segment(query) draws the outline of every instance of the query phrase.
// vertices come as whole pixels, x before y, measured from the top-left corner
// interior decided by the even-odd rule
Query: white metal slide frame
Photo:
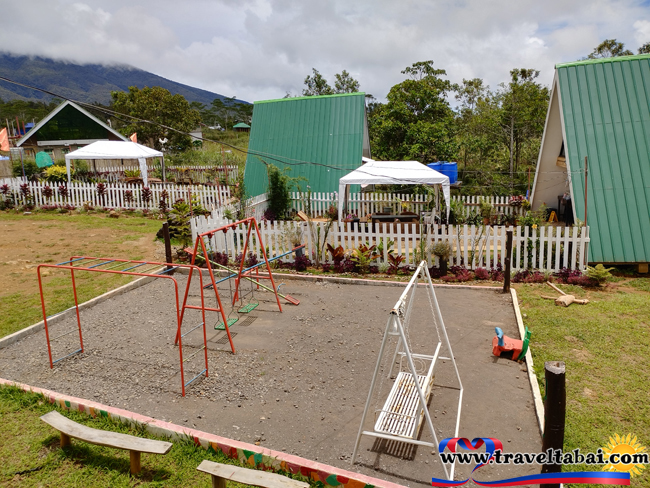
[[[435,365],[438,359],[443,339],[451,361],[457,378],[459,395],[454,437],[458,437],[463,393],[463,387],[433,286],[426,262],[422,260],[396,304],[390,313],[378,357],[350,464],[354,464],[362,435],[431,447],[437,451],[447,479],[453,480],[455,463],[449,470],[438,452],[439,441],[427,406],[432,390]],[[425,283],[433,314],[432,320],[442,332],[433,355],[414,354],[409,350],[404,324],[408,325],[413,307],[415,292],[421,278]],[[407,360],[408,370],[399,372],[384,405],[379,411],[379,415],[372,431],[363,430],[371,404],[387,342],[389,336],[397,336],[398,343],[390,365],[389,378],[397,357]],[[418,435],[423,422],[427,424],[435,443],[419,440]],[[418,374],[413,359],[429,363],[425,374]]]

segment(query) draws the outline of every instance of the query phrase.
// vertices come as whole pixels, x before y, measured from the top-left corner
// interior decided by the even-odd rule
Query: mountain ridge
[[[107,106],[111,100],[110,91],[128,91],[129,86],[145,87],[158,86],[165,88],[173,94],[181,94],[190,102],[196,101],[208,105],[217,97],[223,101],[228,98],[220,94],[176,82],[129,65],[80,64],[70,61],[35,56],[17,55],[6,52],[0,52],[0,75],[18,82],[44,89],[70,99],[88,103],[98,102]],[[0,81],[0,99],[6,101],[13,100],[50,101],[53,97],[39,91]],[[236,102],[249,103],[245,101],[234,99]]]

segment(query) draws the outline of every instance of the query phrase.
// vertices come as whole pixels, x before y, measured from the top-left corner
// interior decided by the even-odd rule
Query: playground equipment
[[[145,261],[127,260],[114,258],[74,256],[68,261],[56,264],[39,264],[37,271],[50,366],[68,357],[84,351],[83,338],[75,277],[75,273],[84,272],[106,273],[166,279],[171,280],[174,286],[177,328],[175,342],[179,350],[182,393],[185,397],[185,387],[204,374],[208,378],[208,363],[206,325],[206,312],[215,312],[219,314],[233,354],[235,353],[235,348],[229,328],[232,323],[227,318],[222,303],[204,238],[212,239],[216,233],[235,229],[240,225],[246,226],[246,237],[243,250],[243,257],[248,252],[252,230],[255,229],[264,260],[260,265],[244,269],[244,259],[242,258],[238,272],[224,279],[230,279],[236,275],[235,292],[233,296],[233,307],[239,292],[241,280],[246,279],[274,293],[280,311],[282,311],[279,294],[274,281],[258,227],[254,218],[248,218],[199,235],[191,252],[192,260],[190,265]],[[48,322],[53,316],[47,317],[41,272],[42,268],[70,269],[77,321],[77,328],[66,332],[50,339]],[[74,332],[79,332],[79,348],[56,359],[52,358],[52,343]],[[199,245],[211,279],[210,285],[215,294],[216,307],[206,307],[205,288],[202,271],[195,263],[199,250]],[[183,358],[182,338],[199,329],[203,331],[203,345],[188,357]],[[187,383],[184,378],[184,363],[197,355],[203,350],[205,363],[204,368]],[[182,331],[186,310],[201,310],[202,322],[187,331]],[[180,305],[178,283],[171,273],[179,269],[187,269],[188,275],[182,306]],[[188,305],[189,292],[194,274],[198,273],[201,305]],[[259,274],[259,267],[265,264],[268,271],[268,277]],[[271,286],[267,287],[258,281],[264,277],[270,280]],[[287,296],[282,297],[295,304],[300,302]],[[250,277],[255,267],[258,279]],[[255,307],[247,306],[248,312]]]
[[[274,293],[279,310],[282,311],[279,294],[271,271],[270,261],[267,256],[256,220],[252,217],[240,220],[197,235],[193,249],[185,249],[191,257],[191,264],[195,265],[197,258],[205,262],[211,281],[206,287],[214,290],[216,296],[220,297],[216,284],[235,278],[235,289],[231,293],[233,308],[240,295],[240,285],[243,278],[252,282],[259,288],[263,288]],[[217,250],[217,237],[223,237],[227,254],[228,252],[228,239],[226,235],[229,231],[234,231],[240,226],[245,226],[245,237],[239,269],[235,270],[219,264],[210,259],[210,250]],[[263,260],[255,265],[244,269],[245,258],[251,246],[251,234],[254,229],[255,234]],[[230,326],[236,322],[237,318],[227,318],[221,309],[222,321],[218,322],[215,328],[223,328],[231,339]],[[231,274],[216,281],[213,266],[228,270]],[[239,309],[244,313],[250,312],[254,308],[249,304]],[[270,279],[270,286],[266,286],[260,283],[259,279]],[[259,269],[265,265],[268,275],[260,274]],[[287,296],[282,297],[297,305],[298,301]],[[253,269],[256,273],[255,278],[252,277]]]
[[[180,361],[180,372],[182,388],[182,395],[185,396],[185,387],[204,374],[208,378],[208,364],[205,311],[215,311],[223,313],[219,297],[217,296],[218,309],[206,307],[203,291],[203,278],[199,267],[191,265],[175,264],[147,261],[128,260],[113,258],[78,256],[73,256],[70,260],[56,264],[39,264],[37,270],[43,317],[50,365],[52,369],[55,363],[73,355],[84,351],[83,338],[75,277],[75,273],[84,272],[104,273],[156,278],[170,280],[174,286],[177,331],[176,335]],[[47,320],[58,314],[47,316],[44,296],[41,268],[52,268],[70,270],[75,304],[77,323],[77,328],[63,333],[51,339]],[[52,342],[78,331],[80,348],[54,360],[52,354]],[[195,352],[184,359],[183,355],[182,338],[195,331],[202,327],[203,337],[203,345]],[[184,364],[195,356],[203,351],[205,364],[203,369],[189,381],[185,383]],[[184,311],[189,308],[201,310],[202,316],[202,322],[183,333],[182,327]],[[188,269],[189,273],[182,310],[179,304],[179,292],[177,280],[169,274],[178,269]],[[199,278],[201,306],[190,306],[186,304],[193,274],[196,269]],[[232,352],[235,352],[231,339]]]
[[[366,436],[418,445],[433,447],[440,457],[438,450],[439,441],[427,406],[432,392],[436,362],[442,359],[452,362],[458,383],[459,397],[454,435],[448,437],[458,437],[463,391],[461,380],[428,270],[426,261],[422,261],[416,270],[396,304],[390,312],[357,437],[350,463],[354,464],[358,452],[361,436]],[[416,293],[421,278],[424,282],[429,301],[431,316],[426,318],[426,327],[434,327],[436,334],[425,337],[427,343],[437,335],[437,340],[433,354],[416,354],[412,352],[409,336]],[[374,397],[382,391],[383,377],[390,378],[399,357],[399,370],[384,405],[376,411],[376,420],[372,431],[364,430],[366,419]],[[383,365],[388,341],[397,338],[397,344],[389,364]],[[422,423],[426,423],[433,438],[434,442],[418,440]],[[448,480],[453,480],[455,464],[452,464],[450,472],[440,458]],[[440,356],[443,346],[448,357]]]
[[[531,333],[526,326],[524,340],[513,339],[505,335],[500,327],[495,327],[495,331],[496,335],[493,339],[492,344],[493,355],[499,357],[520,361],[524,359],[528,349]]]
[[[260,266],[267,264],[262,262],[243,270],[242,277],[251,282],[257,285],[257,287],[273,292],[273,289],[259,283],[258,279],[269,279],[268,277],[260,276],[258,271],[257,273],[255,278],[250,277],[250,273],[255,269],[257,272]],[[237,270],[235,270],[226,266],[210,260],[210,264],[231,273],[231,274],[217,281],[216,280],[216,285],[231,278],[239,276]],[[299,305],[300,301],[292,296],[279,293],[279,289],[280,285],[277,286],[276,292],[278,296],[284,299],[288,302],[295,305]],[[267,260],[269,263],[279,259],[300,249],[306,248],[304,244],[294,248],[290,251],[284,253]],[[193,255],[193,249],[189,248],[184,249],[188,254]],[[204,288],[212,288],[213,284],[207,284]],[[237,294],[233,298],[233,305],[237,298]],[[203,259],[200,255],[196,257]],[[238,311],[241,313],[245,313],[240,310]]]

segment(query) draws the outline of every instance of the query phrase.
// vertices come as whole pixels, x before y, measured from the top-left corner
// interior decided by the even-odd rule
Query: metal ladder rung
[[[82,351],[81,347],[80,349],[77,350],[67,355],[55,360],[52,362],[53,364],[58,362],[66,358],[78,353]]]
[[[145,263],[140,263],[134,266],[121,270],[122,272],[130,270],[138,267],[143,266],[150,263],[143,262]],[[132,264],[130,263],[124,263],[127,264]]]
[[[188,334],[200,327],[204,325],[204,323],[201,323],[185,333],[186,334],[182,334],[181,337],[185,337]]]
[[[201,346],[197,351],[193,353],[182,361],[185,362],[189,360],[197,354],[201,352],[201,351],[205,349],[205,346]]]
[[[59,263],[56,264],[56,266],[64,265],[72,263],[78,261],[86,259],[87,258],[79,258],[75,259]]]
[[[104,260],[103,258],[93,259],[86,258],[84,259],[89,259],[89,262],[85,263],[79,263],[79,266],[72,265],[72,267],[77,268],[87,268],[87,265],[94,262],[98,261],[102,261]]]
[[[74,332],[78,332],[78,329],[73,329],[60,335],[54,338],[50,339],[50,341],[53,341],[70,334]]]
[[[88,269],[91,269],[108,264],[113,262],[116,260],[108,260],[110,261],[106,261],[102,263],[101,263],[88,267]]]
[[[141,273],[146,274],[151,272],[152,271],[161,267],[162,266],[157,264],[152,267],[138,272]],[[152,264],[150,263],[145,263],[148,264]]]
[[[187,386],[198,378],[202,375],[207,371],[207,369],[203,369],[203,370],[188,382],[187,383],[186,382],[184,386]]]
[[[179,269],[179,266],[175,266],[168,269],[166,270],[158,273],[156,274],[162,275],[168,273],[177,269]]]
[[[107,270],[112,270],[120,267],[121,266],[127,265],[131,263],[127,261],[121,261],[117,264],[104,269]]]

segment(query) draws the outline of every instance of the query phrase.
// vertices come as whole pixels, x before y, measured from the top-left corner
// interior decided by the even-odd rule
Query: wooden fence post
[[[504,261],[505,267],[504,274],[504,278],[503,293],[508,293],[510,290],[511,263],[512,250],[513,236],[513,230],[506,230],[506,253]]]
[[[546,397],[544,407],[544,414],[545,418],[543,439],[542,446],[542,452],[549,450],[563,449],[565,423],[566,401],[565,378],[565,363],[560,361],[551,361],[545,363],[545,391]],[[540,473],[558,473],[562,471],[562,465],[549,462],[543,465]],[[540,488],[559,488],[559,483],[551,483],[549,484],[540,484]]]
[[[163,222],[163,234],[165,247],[166,263],[172,263],[172,254],[168,222]],[[167,266],[168,271],[172,266]]]

